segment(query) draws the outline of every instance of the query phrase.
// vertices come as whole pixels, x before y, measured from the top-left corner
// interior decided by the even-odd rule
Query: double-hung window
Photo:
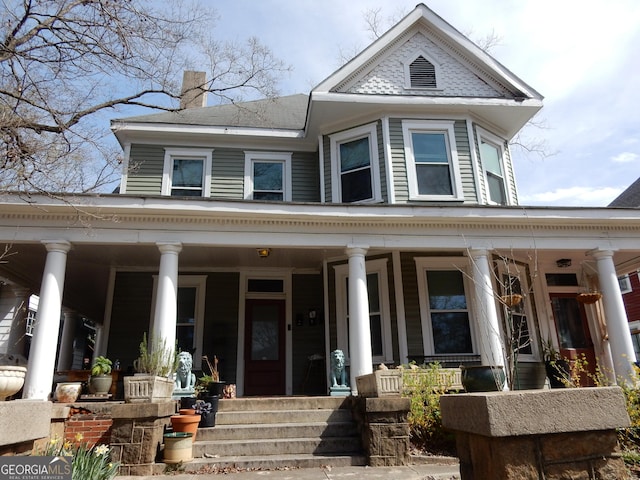
[[[503,142],[501,139],[481,129],[478,129],[478,138],[480,157],[485,176],[487,195],[490,203],[504,205],[508,204],[508,196],[507,183],[505,177],[505,168]]]
[[[443,257],[435,259],[425,258],[415,258],[418,277],[419,298],[423,338],[423,346],[425,355],[437,355],[470,354],[475,353],[474,346],[474,335],[470,324],[471,313],[469,292],[471,292],[467,274],[468,264],[466,260],[458,258],[448,259]]]
[[[377,363],[393,361],[393,353],[391,339],[390,306],[389,302],[386,259],[380,259],[366,262],[366,276],[370,327],[371,331],[371,344],[373,360]],[[336,284],[337,344],[338,349],[342,350],[349,359],[349,304],[350,300],[348,289],[348,264],[335,266]]]
[[[245,168],[244,195],[246,199],[273,201],[291,201],[291,163],[292,153],[266,152],[245,152]]]
[[[348,203],[377,201],[381,199],[376,128],[375,123],[330,136],[331,145],[333,191],[332,200],[336,203]]]
[[[179,149],[165,148],[164,167],[162,182],[162,195],[179,196],[187,196],[210,197],[210,192],[211,174],[212,154],[212,150],[186,149]]]
[[[460,175],[453,122],[415,121],[402,121],[407,173],[410,199],[421,200],[463,200],[462,184]]]

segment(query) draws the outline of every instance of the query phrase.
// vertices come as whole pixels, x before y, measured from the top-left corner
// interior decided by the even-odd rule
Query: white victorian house
[[[370,372],[377,364],[438,361],[445,365],[502,363],[517,330],[518,366],[517,388],[542,388],[545,382],[542,345],[549,342],[566,356],[596,359],[612,378],[630,379],[635,356],[617,276],[640,269],[640,209],[527,207],[519,205],[509,141],[542,106],[542,96],[421,3],[392,29],[308,93],[233,105],[205,106],[197,95],[184,110],[114,120],[111,126],[125,153],[125,166],[118,195],[70,195],[63,201],[36,194],[27,200],[7,192],[0,197],[0,240],[15,252],[0,268],[3,315],[0,349],[15,348],[9,340],[23,327],[14,308],[32,293],[40,296],[23,397],[46,400],[60,364],[56,345],[73,343],[72,323],[78,315],[98,324],[97,353],[119,360],[125,371],[132,363],[144,333],[152,331],[192,353],[198,370],[203,355],[219,358],[222,380],[237,384],[238,395],[326,395],[329,352],[340,348],[346,355],[353,389],[355,376]],[[585,305],[577,301],[577,293],[593,288],[603,293],[599,302]],[[510,316],[500,297],[514,291],[524,298]]]

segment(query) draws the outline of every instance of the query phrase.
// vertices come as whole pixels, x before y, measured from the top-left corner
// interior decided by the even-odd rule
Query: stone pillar
[[[77,324],[77,316],[75,312],[69,309],[63,308],[64,319],[63,324],[61,341],[58,355],[57,370],[62,371],[70,370],[72,365],[74,344]]]
[[[410,430],[408,422],[408,415],[411,405],[411,399],[397,396],[389,396],[382,398],[376,398],[354,397],[353,412],[362,436],[363,448],[367,457],[367,465],[374,467],[383,466],[400,466],[409,464],[410,439]]]
[[[350,385],[353,393],[357,395],[356,377],[373,372],[373,362],[371,344],[371,334],[365,258],[366,248],[353,247],[347,249],[349,272],[348,280],[349,308],[349,346],[350,368]]]
[[[26,340],[26,321],[28,312],[29,298],[31,293],[30,289],[15,285],[10,286],[15,298],[13,310],[13,319],[11,324],[7,349],[7,354],[12,355],[18,355],[26,358],[25,350]]]
[[[630,426],[623,393],[619,387],[600,387],[596,388],[547,389],[449,395],[442,395],[440,399],[442,427],[455,433],[462,480],[500,479],[505,480],[537,480],[584,479],[629,479],[617,442],[616,429]]]
[[[600,287],[603,297],[603,303],[609,340],[614,367],[616,377],[631,384],[635,378],[633,367],[636,358],[623,300],[613,260],[613,252],[609,250],[598,250],[590,253],[596,260]]]
[[[472,261],[472,275],[475,291],[475,297],[474,314],[477,318],[479,341],[479,348],[482,365],[504,366],[503,347],[501,337],[501,330],[496,307],[496,301],[492,283],[492,274],[487,250],[471,250],[470,254]]]
[[[43,243],[48,251],[41,285],[38,311],[36,317],[36,323],[29,356],[27,373],[23,390],[23,399],[47,400],[52,389],[53,378],[58,336],[60,325],[63,290],[66,269],[67,253],[72,245],[66,241],[45,241]]]
[[[157,245],[161,253],[159,272],[157,286],[155,310],[153,329],[153,335],[162,341],[164,340],[167,348],[175,348],[176,340],[178,267],[178,256],[182,248],[181,243],[158,243]],[[151,339],[149,341],[151,345]]]

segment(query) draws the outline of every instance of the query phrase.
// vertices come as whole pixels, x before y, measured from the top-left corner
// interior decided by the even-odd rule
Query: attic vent
[[[410,82],[411,87],[418,88],[437,88],[436,77],[436,70],[434,65],[422,56],[418,56],[409,66]]]

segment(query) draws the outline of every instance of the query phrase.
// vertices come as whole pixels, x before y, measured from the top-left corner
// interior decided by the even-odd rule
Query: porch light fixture
[[[270,254],[271,253],[271,249],[269,248],[258,248],[257,251],[257,253],[260,258],[267,258]]]
[[[572,260],[568,258],[561,258],[556,261],[556,264],[558,268],[567,268],[571,266],[572,264]]]

